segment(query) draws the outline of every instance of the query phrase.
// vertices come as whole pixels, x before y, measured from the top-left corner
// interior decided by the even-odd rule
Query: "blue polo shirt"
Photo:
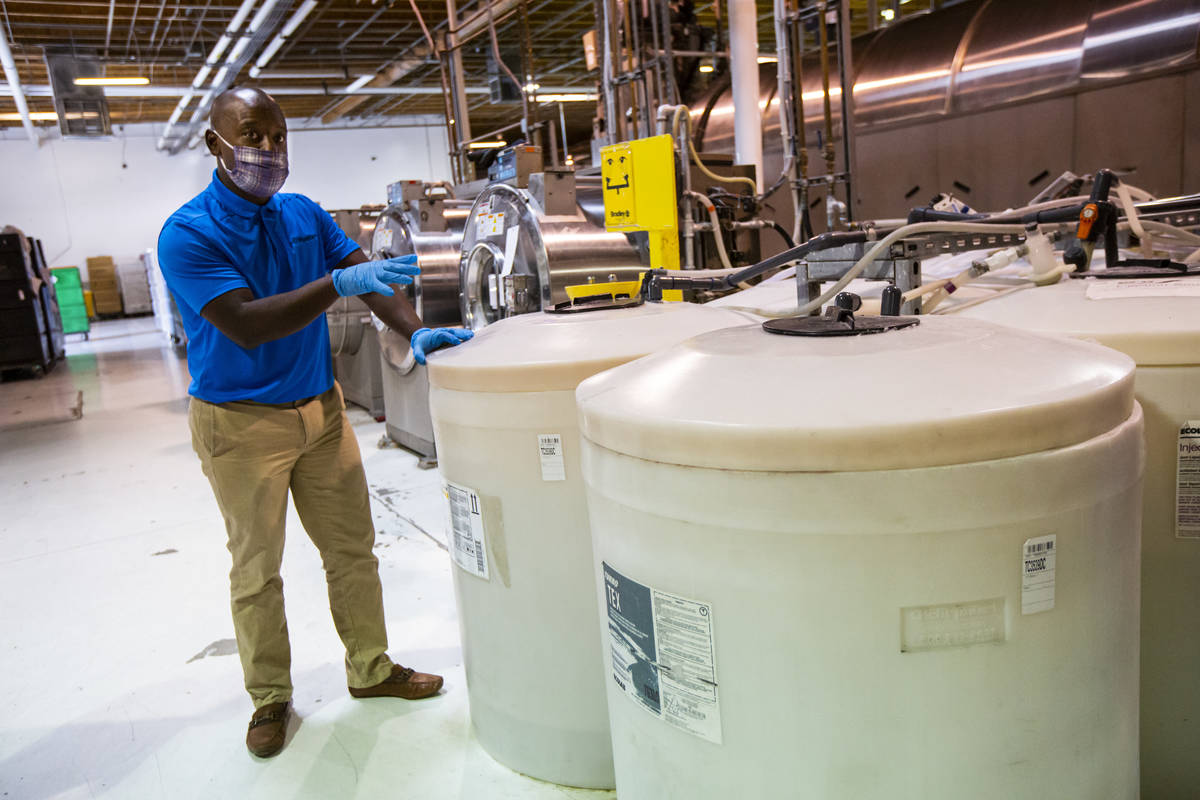
[[[324,393],[333,386],[332,358],[324,313],[297,333],[250,349],[240,347],[199,314],[210,301],[234,289],[248,288],[257,299],[288,292],[323,277],[358,247],[315,202],[302,195],[278,193],[261,206],[239,197],[219,181],[215,171],[209,186],[168,218],[158,239],[158,258],[165,280],[177,303],[188,338],[188,364],[192,379],[189,394],[214,404],[245,399],[266,403],[285,403]]]

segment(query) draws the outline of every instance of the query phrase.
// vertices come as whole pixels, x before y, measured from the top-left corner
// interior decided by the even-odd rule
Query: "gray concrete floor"
[[[228,608],[228,561],[221,518],[190,446],[187,425],[187,365],[166,343],[150,318],[98,323],[88,341],[70,341],[67,360],[44,378],[0,383],[0,797],[7,798],[454,798],[612,798],[614,794],[561,788],[512,773],[481,750],[471,733],[438,474],[417,469],[416,457],[400,449],[378,447],[384,428],[360,411],[351,411],[371,488],[392,655],[402,663],[446,675],[446,688],[440,697],[416,703],[387,699],[355,701],[346,694],[341,647],[330,618],[319,558],[291,510],[283,571],[293,652],[295,711],[286,749],[273,760],[256,760],[245,751],[243,735],[252,708],[242,688]]]

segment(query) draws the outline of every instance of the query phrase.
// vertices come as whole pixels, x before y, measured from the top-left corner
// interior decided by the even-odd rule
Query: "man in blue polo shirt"
[[[211,185],[168,218],[157,245],[165,279],[178,304],[189,340],[190,422],[193,444],[225,520],[233,566],[230,574],[233,621],[247,689],[255,706],[246,740],[250,752],[265,758],[283,748],[292,693],[289,644],[279,572],[289,491],[307,533],[320,551],[327,579],[332,614],[344,647],[349,692],[356,697],[426,698],[439,692],[443,678],[401,667],[389,659],[372,519],[360,455],[334,378],[324,312],[338,296],[359,295],[385,323],[408,336],[420,364],[427,351],[471,338],[469,330],[424,328],[404,294],[391,287],[410,282],[418,270],[414,256],[371,262],[316,203],[299,194],[278,194],[288,172],[286,119],[276,102],[258,89],[233,89],[217,97],[205,141],[217,161]]]

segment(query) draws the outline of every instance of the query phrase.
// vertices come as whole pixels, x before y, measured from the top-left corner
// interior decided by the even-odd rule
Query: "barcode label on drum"
[[[463,570],[486,580],[489,576],[484,523],[479,495],[472,489],[451,483],[446,481],[445,489],[450,511],[450,552],[455,563]]]
[[[537,434],[542,480],[545,481],[565,481],[566,477],[562,438],[561,434]]]
[[[1022,560],[1022,614],[1027,615],[1052,610],[1055,605],[1056,534],[1046,535],[1024,541]]]

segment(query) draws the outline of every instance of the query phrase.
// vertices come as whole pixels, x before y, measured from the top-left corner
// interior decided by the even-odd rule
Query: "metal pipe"
[[[618,140],[618,125],[614,78],[612,28],[610,6],[613,0],[602,0],[603,8],[603,23],[604,31],[603,35],[604,51],[602,81],[605,104],[605,128],[607,144],[615,144]]]
[[[295,96],[332,96],[341,97],[359,95],[375,96],[382,95],[431,95],[440,94],[442,90],[434,86],[410,86],[362,87],[352,90],[342,87],[312,86],[279,86],[269,88],[268,94]],[[177,97],[196,94],[192,86],[159,86],[150,85],[146,86],[105,86],[105,95],[115,97]],[[26,96],[39,97],[54,97],[52,87],[47,84],[21,86],[21,90]],[[467,93],[475,95],[488,95],[489,89],[483,86],[472,86],[465,89]],[[12,92],[11,84],[0,84],[0,92]],[[514,123],[512,127],[517,127],[521,123]]]
[[[529,110],[527,94],[524,83],[517,78],[501,57],[495,25],[491,15],[491,4],[488,8],[489,12],[488,19],[489,25],[488,29],[491,43],[491,50],[497,65],[512,82],[516,85],[521,98],[522,112],[522,130],[528,142],[530,133],[529,126]]]
[[[824,152],[827,174],[832,176],[836,170],[836,159],[833,141],[833,124],[830,88],[829,45],[826,16],[827,3],[823,0],[818,3],[819,56],[822,75],[824,126]]]
[[[761,193],[763,186],[762,131],[762,117],[760,105],[757,28],[755,4],[730,0],[728,11],[728,29],[730,40],[732,92],[735,117],[735,157],[738,163],[754,165],[757,189]]]
[[[135,0],[135,2],[131,18],[130,26],[125,47],[126,51],[126,56],[128,56],[130,46],[133,41],[133,36],[135,28],[136,20],[140,6],[140,0]]]
[[[629,66],[635,75],[637,71],[635,48],[633,42],[630,8],[631,4],[627,3],[622,7],[618,6],[621,13],[621,21],[618,27],[619,32],[622,28],[624,36],[620,62],[624,71],[626,61],[623,54],[629,52]],[[639,116],[639,100],[636,81],[630,79],[627,83],[630,103],[630,138],[641,136],[641,128]],[[629,78],[629,73],[622,72],[622,78]]]
[[[672,46],[670,20],[670,4],[666,2],[656,3],[660,11],[661,15],[662,49],[665,60],[664,68],[667,70],[668,76],[667,86],[669,91],[669,96],[664,100],[671,105],[681,102],[681,94],[677,83]]]
[[[262,70],[266,65],[284,45],[308,15],[318,4],[318,0],[305,0],[289,19],[260,55],[251,69],[249,74],[251,78],[258,78],[262,74]]]
[[[326,69],[296,70],[280,69],[259,69],[251,71],[251,77],[260,80],[278,80],[286,79],[290,80],[303,79],[340,79],[349,80],[349,70],[344,68]]]
[[[211,71],[219,62],[220,58],[251,12],[257,0],[244,0],[225,30],[213,47],[203,64],[194,77],[190,90],[182,93],[181,99],[172,113],[157,144],[157,150],[165,149],[172,130],[194,95],[202,87]]]
[[[168,0],[161,0],[159,8],[155,18],[154,24],[148,40],[149,48],[148,52],[154,50],[154,41],[161,23],[167,1]],[[166,32],[164,31],[164,37]]]
[[[472,137],[469,116],[469,110],[466,97],[465,77],[461,49],[461,41],[457,32],[459,20],[456,8],[456,0],[446,0],[448,30],[446,36],[446,44],[449,51],[449,71],[448,76],[452,93],[452,102],[457,140],[451,144],[455,147],[451,154],[457,161],[460,180],[467,181],[471,173],[464,146]]]
[[[564,160],[569,159],[569,149],[567,137],[567,129],[563,102],[557,103],[559,115],[560,131],[562,139],[562,149]]]
[[[447,67],[445,54],[439,50],[437,44],[424,20],[416,0],[410,0],[410,4],[425,37],[431,52],[437,54],[439,66],[439,75],[443,92],[444,104],[444,116],[448,145],[454,142],[456,137],[453,113],[447,77]],[[456,180],[461,180],[457,163],[452,163],[452,169]]]
[[[784,158],[784,162],[779,180],[789,182],[789,189],[796,219],[800,216],[802,202],[799,191],[797,172],[798,166],[798,148],[796,131],[794,126],[797,98],[792,77],[792,50],[789,46],[789,29],[786,17],[788,11],[787,0],[774,0],[774,30],[776,45],[778,111]]]
[[[22,124],[31,142],[37,147],[40,143],[40,137],[32,122],[24,94],[19,80],[19,76],[8,40],[7,35],[0,34],[0,59],[8,84],[8,89],[11,94],[21,119]]]
[[[110,0],[107,19],[105,43],[103,53],[103,58],[107,59],[111,41],[111,36],[114,22],[115,6],[116,0]]]
[[[847,220],[852,220],[856,217],[854,211],[853,180],[857,166],[854,127],[853,90],[844,89],[840,92],[843,154],[843,162],[845,174],[845,197]],[[850,9],[848,0],[838,0],[838,54],[840,87],[852,87],[853,79],[850,73],[852,64]]]

